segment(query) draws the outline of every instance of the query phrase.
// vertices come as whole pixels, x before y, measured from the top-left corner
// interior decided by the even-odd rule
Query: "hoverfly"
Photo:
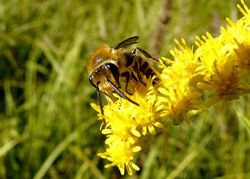
[[[157,72],[155,67],[157,62],[157,60],[151,56],[148,52],[140,48],[131,48],[132,45],[138,43],[139,37],[137,36],[133,36],[111,47],[106,44],[101,45],[88,59],[87,69],[89,74],[89,80],[92,85],[96,88],[98,101],[102,115],[103,113],[103,106],[101,98],[101,93],[102,93],[111,98],[114,99],[113,93],[117,94],[121,97],[138,106],[140,105],[137,102],[130,99],[129,95],[133,95],[133,90],[130,85],[132,83],[141,83],[144,85],[146,85],[143,79],[147,78],[151,78],[158,73]],[[122,82],[125,86],[123,88],[121,85]]]

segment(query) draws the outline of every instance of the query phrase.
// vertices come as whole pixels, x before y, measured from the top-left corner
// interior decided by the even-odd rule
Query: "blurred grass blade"
[[[8,142],[0,148],[0,158],[6,154],[7,152],[13,148],[21,141],[20,138],[15,138],[17,139],[14,139]]]
[[[248,111],[249,107],[249,103],[245,103],[241,100],[240,99],[239,103],[235,103],[233,107],[234,107],[234,110],[238,119],[242,125],[246,128],[249,134],[250,134],[250,119],[248,114],[250,113]]]
[[[78,131],[76,129],[75,131],[68,135],[68,137],[61,142],[54,150],[45,161],[38,171],[35,175],[34,179],[39,179],[43,178],[43,177],[48,170],[59,155],[65,150],[67,146],[75,140],[76,140],[78,135]]]
[[[162,146],[162,138],[159,138],[155,145],[154,144],[150,150],[149,154],[148,154],[146,162],[144,164],[143,169],[141,174],[141,178],[143,179],[147,179],[150,178],[151,172],[154,165],[156,161],[157,155],[159,153],[160,149]]]
[[[35,173],[34,179],[39,179],[43,178],[46,173],[56,159],[71,143],[77,139],[78,135],[79,129],[84,130],[84,128],[88,128],[94,121],[87,123],[86,125],[82,125],[77,129],[70,134],[54,149],[42,165],[36,174]]]
[[[6,114],[10,116],[13,115],[13,114],[16,109],[15,101],[12,95],[11,90],[11,82],[9,80],[5,80],[7,81],[4,81],[4,85],[5,99],[6,110]]]
[[[79,167],[79,168],[77,172],[75,177],[73,178],[76,179],[82,179],[82,175],[88,170],[89,166],[88,164],[84,163]]]
[[[8,45],[13,46],[17,43],[16,42],[15,39],[10,36],[7,34],[1,31],[0,32],[0,39],[8,44]]]
[[[205,136],[200,145],[195,149],[190,152],[177,167],[177,168],[174,169],[167,177],[167,179],[172,179],[177,178],[186,167],[198,156],[201,151],[210,140],[211,139],[211,135],[206,135],[208,136]]]
[[[244,113],[240,112],[241,111],[236,111],[237,116],[243,125],[247,130],[249,133],[250,135],[250,119],[245,116]]]
[[[83,178],[83,174],[87,171],[87,169],[93,173],[94,177],[95,178],[100,179],[104,179],[104,177],[97,167],[95,162],[93,161],[95,160],[90,160],[87,155],[83,152],[82,151],[79,147],[73,147],[75,146],[71,147],[70,148],[69,150],[77,156],[77,158],[81,159],[83,162],[82,166],[80,167],[76,173],[76,176],[73,178],[78,179]]]

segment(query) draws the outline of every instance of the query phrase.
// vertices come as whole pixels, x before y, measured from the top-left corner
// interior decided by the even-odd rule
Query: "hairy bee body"
[[[133,94],[133,84],[140,83],[145,84],[144,80],[155,75],[156,71],[154,67],[156,61],[151,55],[141,48],[137,48],[131,49],[131,45],[138,43],[139,36],[133,36],[119,43],[113,47],[109,47],[106,43],[102,45],[89,57],[87,67],[88,67],[89,79],[90,83],[97,89],[97,92],[99,104],[102,111],[102,105],[100,97],[100,91],[113,99],[113,93],[117,93],[121,97],[131,102],[136,105],[138,105],[135,101],[131,100],[128,96]]]

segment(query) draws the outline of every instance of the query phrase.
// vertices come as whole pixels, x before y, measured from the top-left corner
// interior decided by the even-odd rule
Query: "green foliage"
[[[89,104],[95,101],[95,91],[88,82],[88,75],[86,71],[86,60],[95,47],[102,43],[114,44],[132,35],[139,35],[141,39],[140,46],[148,50],[148,44],[156,26],[161,10],[161,1],[140,0],[136,1],[113,1],[101,0],[94,2],[89,0],[85,1],[75,0],[68,1],[8,0],[0,0],[0,178],[116,178],[120,175],[117,169],[104,169],[105,162],[95,155],[99,152],[104,151],[104,141],[99,129],[100,124],[94,111]],[[216,105],[185,123],[178,126],[171,126],[150,141],[153,145],[149,146],[148,151],[137,159],[142,170],[133,178],[211,178],[215,177],[224,178],[250,178],[250,136],[249,95],[235,101]],[[179,0],[172,2],[171,19],[167,27],[167,31],[161,52],[161,56],[169,56],[168,50],[174,46],[173,39],[182,37],[193,44],[195,35],[204,34],[207,30],[214,34],[218,33],[219,26],[225,24],[225,16],[234,19],[239,18],[236,9],[236,1]],[[250,3],[245,0],[249,7]]]

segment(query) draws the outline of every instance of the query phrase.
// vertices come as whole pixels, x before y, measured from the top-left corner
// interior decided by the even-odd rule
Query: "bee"
[[[131,46],[138,43],[139,37],[137,36],[133,36],[117,44],[112,47],[106,44],[101,45],[88,59],[87,69],[89,74],[89,80],[92,86],[96,87],[97,94],[97,98],[100,108],[102,115],[103,113],[103,106],[101,98],[101,93],[113,99],[114,99],[113,93],[115,93],[121,97],[127,100],[135,105],[140,106],[137,102],[130,99],[129,95],[133,94],[132,84],[141,83],[146,86],[146,83],[144,82],[145,78],[151,78],[158,73],[155,66],[157,60],[150,55],[149,53],[142,49],[137,47],[131,49]],[[122,88],[121,83],[124,83],[123,87]]]

